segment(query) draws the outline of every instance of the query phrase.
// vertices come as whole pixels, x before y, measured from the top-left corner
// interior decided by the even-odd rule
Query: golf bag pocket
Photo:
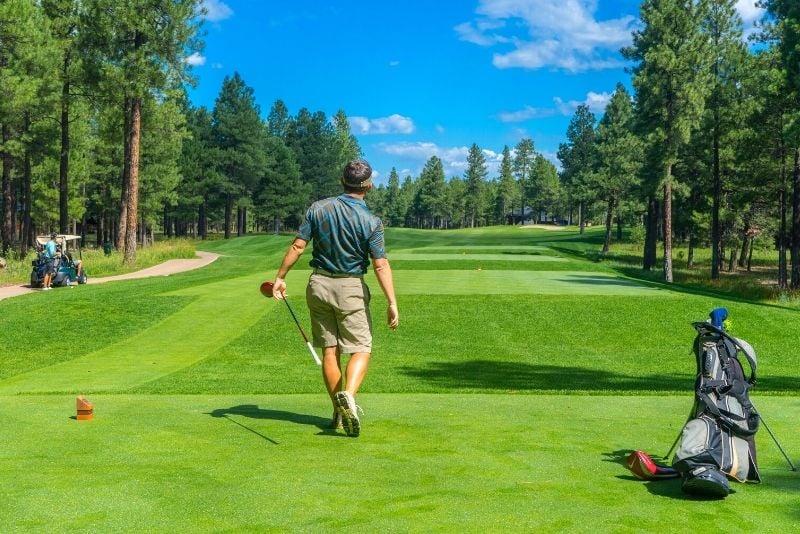
[[[734,435],[724,429],[712,418],[706,415],[702,415],[687,422],[682,433],[680,446],[673,460],[673,467],[686,478],[700,467],[706,467],[719,470],[726,475],[741,482],[752,481],[756,482],[760,480],[749,440]]]

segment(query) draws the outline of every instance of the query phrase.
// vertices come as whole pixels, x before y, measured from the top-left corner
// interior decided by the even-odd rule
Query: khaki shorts
[[[370,290],[361,277],[339,278],[330,277],[320,274],[311,274],[306,292],[306,297],[311,317],[313,344],[318,347],[327,347],[338,346],[341,354],[350,354],[358,352],[371,352],[372,344],[372,323],[369,310]]]

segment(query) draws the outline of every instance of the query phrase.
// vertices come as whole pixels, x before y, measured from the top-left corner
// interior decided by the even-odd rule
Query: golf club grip
[[[310,341],[306,343],[309,350],[317,365],[321,365],[321,362],[315,350]]]

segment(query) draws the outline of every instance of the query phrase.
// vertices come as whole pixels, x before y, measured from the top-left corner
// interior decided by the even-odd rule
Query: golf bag
[[[694,345],[697,367],[697,376],[695,386],[695,401],[690,419],[683,428],[680,445],[671,464],[683,477],[682,489],[687,493],[701,496],[724,497],[730,493],[727,477],[743,482],[761,482],[758,472],[754,437],[759,427],[759,416],[749,399],[749,389],[755,384],[757,360],[754,350],[746,341],[728,335],[723,326],[728,311],[721,308],[711,312],[711,322],[692,323],[697,332]],[[746,378],[739,354],[744,355],[750,369],[750,376]]]

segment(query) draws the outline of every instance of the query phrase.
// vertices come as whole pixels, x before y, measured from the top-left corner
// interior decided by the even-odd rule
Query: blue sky
[[[523,137],[532,138],[536,149],[557,164],[556,152],[577,105],[586,102],[599,118],[617,82],[631,86],[619,48],[630,43],[632,30],[637,29],[639,0],[453,0],[427,1],[341,0],[337,1],[291,0],[203,0],[208,12],[203,26],[205,49],[189,58],[199,85],[189,93],[194,104],[212,108],[225,76],[238,72],[253,90],[264,117],[276,99],[282,99],[293,116],[303,107],[332,116],[339,108],[345,111],[366,157],[375,169],[377,183],[385,183],[392,166],[403,176],[417,176],[432,154],[442,159],[447,177],[463,175],[468,147],[476,142],[485,152],[491,178],[495,176],[500,154],[506,144],[511,148]],[[737,7],[748,28],[761,15],[753,0],[738,0]]]

